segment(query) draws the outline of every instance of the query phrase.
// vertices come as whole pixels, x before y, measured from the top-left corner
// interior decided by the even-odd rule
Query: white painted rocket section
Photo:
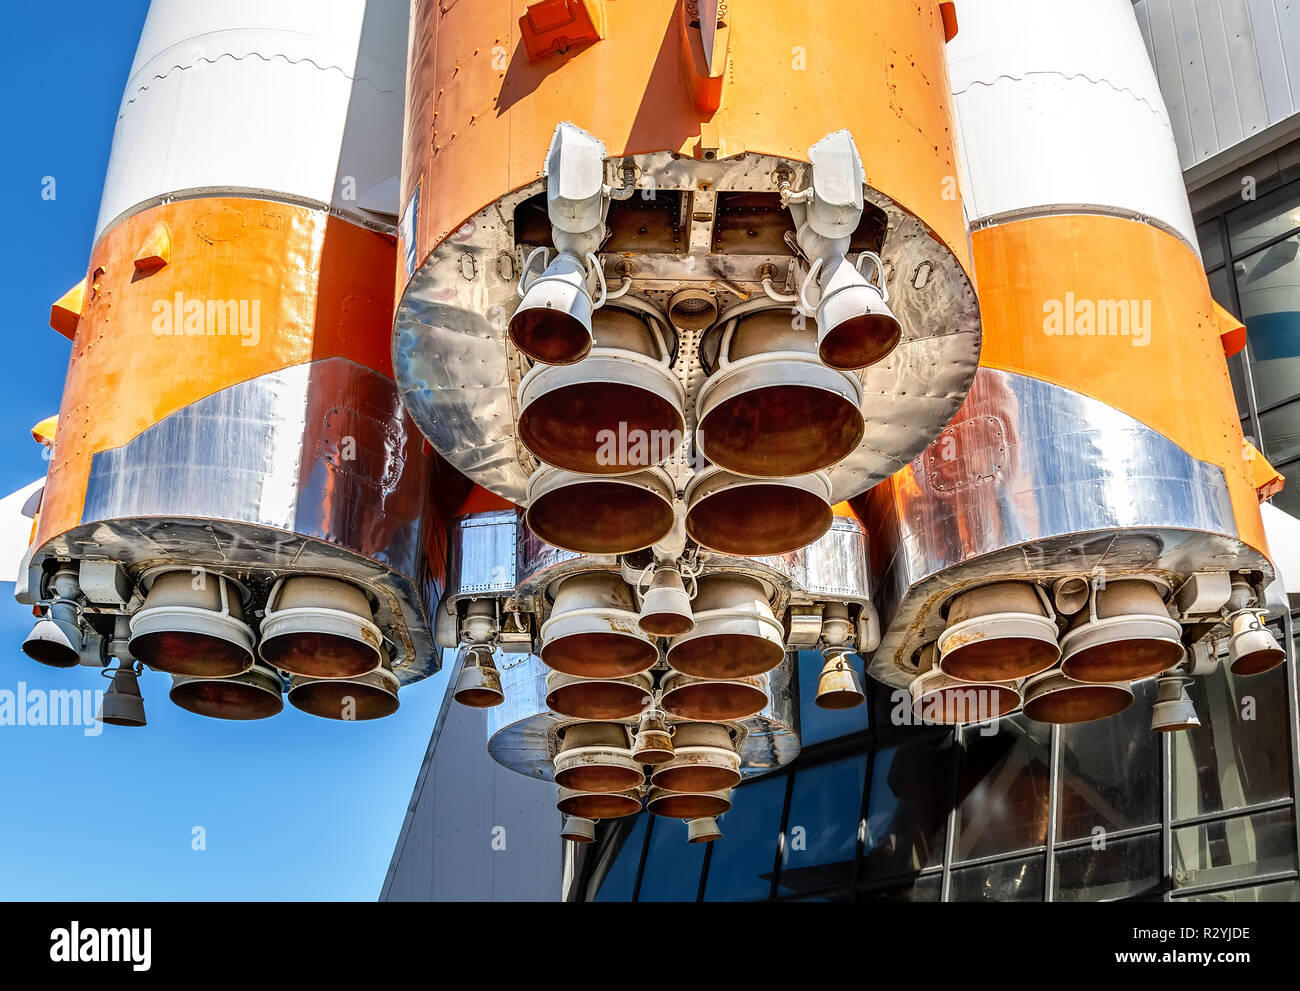
[[[1040,214],[1094,212],[1142,218],[1176,234],[1195,249],[1197,243],[1169,117],[1130,0],[969,0],[959,5],[959,33],[947,48],[962,152],[964,194],[972,223]]]
[[[1272,560],[1277,574],[1276,582],[1285,593],[1291,609],[1300,604],[1300,520],[1266,502],[1260,507]],[[1293,562],[1283,568],[1278,562]]]
[[[119,113],[97,227],[96,237],[119,218],[171,196],[246,195],[330,205],[337,213],[359,222],[389,228],[395,223],[404,105],[407,4],[395,0],[153,0]]]
[[[33,524],[31,509],[32,496],[43,489],[46,479],[42,477],[31,482],[14,492],[0,499],[0,582],[16,582],[25,571],[23,564],[29,547]]]

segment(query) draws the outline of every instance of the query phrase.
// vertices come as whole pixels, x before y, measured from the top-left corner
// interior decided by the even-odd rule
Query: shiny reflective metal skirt
[[[872,575],[884,639],[868,670],[881,681],[902,687],[914,673],[909,661],[916,648],[938,636],[945,625],[938,608],[959,589],[993,580],[1089,573],[1102,569],[1111,577],[1138,573],[1165,577],[1173,586],[1197,569],[1246,569],[1271,575],[1270,562],[1239,539],[1223,470],[1195,459],[1152,428],[1087,396],[1030,377],[981,367],[969,397],[952,424],[908,468],[862,497],[859,507],[871,526]]]

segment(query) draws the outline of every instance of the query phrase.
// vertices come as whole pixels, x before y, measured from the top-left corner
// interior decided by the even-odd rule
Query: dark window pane
[[[1247,353],[1243,350],[1227,358],[1227,367],[1239,417],[1246,418],[1251,408],[1249,399],[1250,391],[1245,377],[1244,366]],[[1213,298],[1226,309],[1230,311],[1234,309],[1229,283],[1231,269],[1226,267],[1208,274],[1209,285]]]
[[[785,898],[781,900],[796,902],[852,902],[856,900],[856,894],[852,888],[843,888],[828,892]]]
[[[1060,727],[1061,751],[1058,838],[1061,842],[1093,835],[1097,829],[1109,832],[1158,823],[1160,816],[1160,737],[1150,730],[1150,708],[1155,692],[1154,679],[1134,685],[1135,701],[1125,712],[1104,720]]]
[[[951,901],[1039,902],[1044,899],[1045,858],[1041,855],[1026,859],[979,865],[952,871]]]
[[[863,852],[864,877],[870,879],[918,871],[942,863],[948,817],[951,804],[956,749],[950,732],[875,752],[870,786]]]
[[[1271,883],[1263,885],[1190,895],[1177,901],[1238,903],[1259,902],[1300,902],[1300,881],[1293,880]]]
[[[998,721],[995,732],[986,736],[989,726],[967,728],[963,732],[960,776],[956,857],[959,861],[1044,845],[1047,831],[1050,727],[1018,716]]]
[[[707,844],[691,844],[687,842],[687,826],[679,820],[655,817],[652,824],[650,844],[637,901],[696,901],[698,894],[700,875]]]
[[[942,875],[937,872],[923,876],[919,876],[882,887],[866,889],[859,895],[859,900],[868,901],[937,902],[941,897]]]
[[[1161,855],[1159,833],[1106,842],[1105,849],[1094,849],[1093,844],[1058,852],[1054,898],[1059,901],[1111,901],[1128,898],[1153,897],[1160,893]]]
[[[724,836],[714,842],[706,882],[705,901],[743,901],[764,900],[769,897],[787,779],[782,775],[738,787],[732,793],[733,808],[718,821]]]
[[[1260,676],[1234,678],[1222,663],[1212,675],[1196,679],[1188,689],[1202,724],[1199,728],[1173,734],[1172,794],[1175,820],[1244,807],[1291,796],[1291,775],[1285,666]]]
[[[1207,270],[1216,268],[1224,263],[1223,243],[1218,218],[1197,226],[1195,231],[1201,252],[1204,266]],[[1220,299],[1221,303],[1226,306],[1226,302]]]
[[[641,813],[628,831],[619,824],[617,836],[621,837],[621,843],[617,846],[593,900],[599,902],[631,901],[637,873],[641,857],[649,813]],[[601,869],[598,865],[596,877],[600,877]]]
[[[933,728],[924,726],[914,719],[911,713],[911,696],[906,687],[900,688],[872,681],[868,690],[871,709],[871,720],[876,740],[884,739],[888,742],[903,742]]]
[[[1232,310],[1232,306],[1228,274],[1229,270],[1225,268],[1221,268],[1213,272],[1208,273],[1207,278],[1212,296],[1221,306],[1230,311]]]
[[[1300,516],[1300,470],[1300,461],[1276,464],[1277,469],[1288,481],[1282,492],[1271,500],[1272,504],[1277,508],[1294,516]]]
[[[1268,406],[1294,395],[1300,380],[1300,237],[1291,237],[1234,264],[1242,318],[1246,325],[1256,400],[1260,406]]]
[[[795,779],[783,848],[779,894],[786,895],[814,891],[853,880],[853,865],[861,815],[862,791],[867,759],[866,753],[798,771]]]
[[[1232,252],[1234,256],[1241,255],[1262,243],[1300,226],[1300,183],[1290,183],[1228,212],[1227,217]]]
[[[864,704],[854,708],[841,710],[829,710],[818,707],[815,703],[819,673],[824,662],[820,651],[800,651],[798,655],[798,666],[802,732],[801,739],[804,747],[867,729],[869,721],[868,707]],[[863,678],[863,663],[860,655],[852,654],[849,659],[859,676]]]
[[[1175,888],[1248,879],[1264,874],[1295,869],[1297,860],[1294,815],[1290,807],[1227,820],[1222,820],[1173,830],[1173,880]]]
[[[1243,368],[1247,352],[1243,351],[1227,359],[1230,380],[1239,418],[1243,421],[1242,425],[1243,433],[1249,435],[1251,431],[1249,416],[1250,410],[1250,388],[1246,381]],[[1258,439],[1247,437],[1254,443]]]
[[[1276,464],[1300,453],[1300,402],[1294,402],[1260,415],[1260,430],[1265,440],[1263,453]],[[1300,377],[1292,386],[1296,392],[1300,392]]]

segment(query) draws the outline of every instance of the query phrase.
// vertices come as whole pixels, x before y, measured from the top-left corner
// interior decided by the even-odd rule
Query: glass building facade
[[[732,810],[721,818],[722,839],[690,846],[683,823],[644,814],[606,824],[571,890],[579,898],[601,901],[725,900],[1080,901],[1107,900],[1300,901],[1300,842],[1295,799],[1300,773],[1294,613],[1272,627],[1288,648],[1288,663],[1262,676],[1237,679],[1223,667],[1190,688],[1202,725],[1190,731],[1160,735],[1149,728],[1155,681],[1135,685],[1136,703],[1116,718],[1078,726],[1052,727],[1017,716],[989,725],[956,729],[899,724],[899,694],[868,679],[868,705],[844,712],[825,712],[811,704],[821,655],[800,655],[803,752],[791,766],[737,786]],[[1300,170],[1283,175],[1197,217],[1202,253],[1215,298],[1247,326],[1247,348],[1227,361],[1246,435],[1282,473],[1300,482]],[[1300,517],[1300,485],[1293,481],[1274,501],[1278,507]]]

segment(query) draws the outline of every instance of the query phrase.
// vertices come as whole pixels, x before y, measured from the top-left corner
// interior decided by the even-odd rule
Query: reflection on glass
[[[859,895],[859,900],[866,901],[931,902],[938,902],[941,896],[942,874],[932,873],[927,875],[914,877],[885,886],[865,890]]]
[[[700,874],[707,845],[702,843],[693,844],[687,843],[687,826],[679,820],[655,817],[652,824],[650,842],[637,901],[695,901],[698,896]]]
[[[867,729],[869,724],[869,710],[866,704],[849,709],[829,710],[820,708],[815,703],[819,674],[824,662],[820,651],[799,651],[798,656],[799,693],[801,713],[802,743],[804,747]],[[849,655],[849,660],[865,685],[863,662],[858,654]]]
[[[1202,723],[1198,728],[1173,734],[1172,794],[1175,820],[1241,808],[1291,795],[1291,775],[1285,666],[1262,675],[1235,678],[1221,665],[1212,675],[1196,679],[1188,689]]]
[[[1178,899],[1180,901],[1237,903],[1260,902],[1300,902],[1300,881],[1293,880],[1272,883],[1257,886],[1210,892]]]
[[[1231,252],[1235,256],[1245,253],[1265,242],[1300,226],[1300,183],[1290,183],[1230,211],[1227,216]]]
[[[1035,902],[1044,900],[1045,859],[1042,854],[1028,859],[985,864],[953,871],[951,875],[951,901]]]
[[[1000,720],[993,735],[985,735],[988,727],[971,727],[963,731],[958,800],[957,860],[965,860],[1044,845],[1047,831],[1050,727],[1018,716]]]
[[[1161,888],[1160,873],[1160,834],[1154,834],[1105,842],[1105,849],[1096,849],[1093,844],[1058,852],[1054,898],[1058,901],[1112,901],[1130,898],[1159,897]]]
[[[1059,795],[1058,841],[1066,841],[1092,835],[1099,829],[1108,832],[1158,823],[1160,816],[1160,737],[1150,730],[1150,710],[1155,691],[1154,679],[1134,686],[1135,702],[1118,716],[1093,722],[1062,726]]]
[[[1174,888],[1247,879],[1254,876],[1296,868],[1297,851],[1293,809],[1284,808],[1226,820],[1221,820],[1173,830]]]
[[[1261,408],[1295,395],[1300,388],[1300,237],[1291,237],[1236,262],[1234,266],[1242,318],[1246,325],[1256,400]]]
[[[616,836],[621,839],[592,901],[609,902],[628,901],[632,899],[638,868],[642,854],[649,813],[640,813],[629,830],[623,823],[618,823]],[[599,878],[601,873],[599,865],[593,877]]]
[[[795,778],[782,853],[779,894],[788,895],[814,891],[853,880],[854,862],[861,811],[862,790],[867,760],[866,753],[799,771]]]
[[[876,751],[873,763],[863,844],[864,877],[869,879],[914,872],[942,863],[951,800],[956,749],[950,733],[918,739],[913,742]]]
[[[1215,219],[1198,226],[1195,231],[1203,258],[1204,267],[1208,270],[1223,264],[1224,258],[1222,238],[1220,232],[1219,221]],[[1225,305],[1224,300],[1218,300]]]
[[[750,901],[767,899],[770,894],[786,786],[786,776],[779,776],[736,787],[732,793],[733,808],[721,817],[719,823],[723,836],[714,842],[706,880],[704,901]]]

